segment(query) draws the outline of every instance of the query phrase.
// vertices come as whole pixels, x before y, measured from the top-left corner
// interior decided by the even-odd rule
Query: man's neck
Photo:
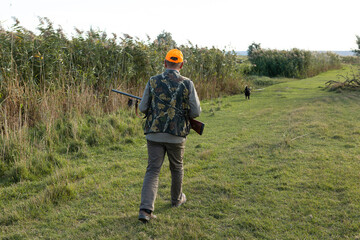
[[[180,71],[180,69],[178,68],[171,68],[167,67],[166,69],[169,70],[173,70]]]

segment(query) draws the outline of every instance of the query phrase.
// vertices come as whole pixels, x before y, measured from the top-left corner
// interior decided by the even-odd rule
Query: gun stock
[[[202,135],[205,125],[205,124],[197,120],[190,118],[190,124],[192,129],[200,135]]]

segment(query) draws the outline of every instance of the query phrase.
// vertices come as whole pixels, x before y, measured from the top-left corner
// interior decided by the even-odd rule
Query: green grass
[[[137,220],[141,188],[147,162],[146,142],[143,136],[136,135],[104,145],[100,143],[77,152],[68,152],[60,158],[68,163],[40,181],[24,181],[11,185],[5,185],[0,188],[0,235],[5,239],[300,239],[360,239],[360,190],[359,185],[360,173],[360,92],[347,92],[339,93],[324,91],[325,82],[336,79],[336,75],[349,69],[325,72],[314,78],[284,82],[251,93],[251,101],[246,101],[243,95],[227,97],[202,102],[203,113],[199,120],[204,121],[206,125],[203,137],[192,133],[188,138],[184,161],[185,165],[184,190],[189,201],[179,208],[170,208],[170,178],[169,163],[165,162],[161,173],[155,213],[159,218],[146,226]],[[140,120],[133,120],[141,129]]]

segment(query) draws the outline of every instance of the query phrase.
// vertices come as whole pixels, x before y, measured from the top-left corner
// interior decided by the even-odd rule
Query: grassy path
[[[165,162],[161,174],[156,209],[157,220],[147,225],[141,224],[137,219],[141,187],[147,159],[144,136],[123,143],[89,149],[85,156],[69,156],[71,167],[59,170],[56,174],[38,182],[26,182],[0,189],[0,208],[3,214],[0,218],[0,235],[5,239],[347,239],[360,239],[360,121],[360,92],[334,93],[323,90],[324,83],[345,70],[327,72],[311,79],[293,80],[253,92],[249,102],[241,95],[202,102],[203,113],[200,119],[207,123],[203,137],[193,133],[189,136],[185,156],[185,169],[184,188],[188,201],[183,207],[175,209],[170,207],[170,181],[169,164]]]

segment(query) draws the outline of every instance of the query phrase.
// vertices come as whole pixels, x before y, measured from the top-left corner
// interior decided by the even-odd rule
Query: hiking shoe
[[[185,203],[187,199],[186,200],[186,196],[183,192],[182,194],[182,197],[180,201],[179,202],[175,204],[173,202],[172,206],[174,207],[178,207]]]
[[[152,219],[156,219],[156,215],[155,215],[152,213],[147,213],[146,211],[142,210],[139,211],[139,215],[138,219],[144,223],[146,223],[150,221]]]

